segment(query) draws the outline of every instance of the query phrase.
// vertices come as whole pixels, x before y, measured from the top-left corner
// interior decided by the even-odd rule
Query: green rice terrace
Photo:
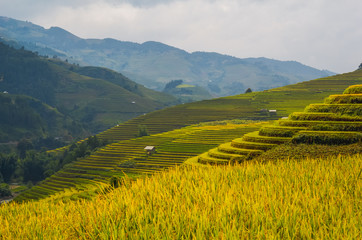
[[[112,177],[131,179],[146,175],[153,174],[184,163],[188,159],[197,159],[199,163],[216,164],[226,164],[232,162],[240,162],[257,156],[279,144],[292,141],[299,142],[314,142],[318,143],[323,139],[330,142],[347,143],[361,140],[361,93],[358,89],[362,83],[362,70],[354,72],[310,81],[261,92],[257,92],[181,105],[153,112],[136,118],[105,131],[97,135],[98,139],[107,140],[112,142],[89,156],[67,165],[61,170],[15,198],[16,201],[20,201],[45,198],[63,200],[68,199],[91,198],[101,186],[108,186]],[[142,137],[136,137],[140,126],[144,126],[150,135]],[[146,146],[155,146],[157,151],[149,155],[145,151]],[[264,122],[284,117],[285,118],[289,115],[288,119],[282,119],[273,124]],[[67,147],[52,151],[52,154],[61,154]],[[324,104],[313,104],[322,101],[327,98]],[[349,88],[342,94],[349,85],[357,85]],[[307,104],[312,104],[302,112]]]
[[[282,119],[274,123],[274,125],[264,126],[258,131],[245,134],[242,138],[238,138],[212,149],[198,157],[198,162],[205,164],[227,164],[231,162],[239,162],[250,159],[276,146],[287,142],[313,144],[327,144],[331,145],[350,144],[362,142],[362,85],[354,85],[347,88],[343,94],[332,95],[325,99],[324,104],[311,104],[306,108],[304,112],[297,112],[290,114],[288,118]]]
[[[245,123],[245,121],[224,121],[194,125],[168,132],[133,139],[129,140],[125,140],[110,144],[91,155],[85,158],[77,160],[63,169],[17,197],[17,201],[46,198],[53,195],[51,199],[61,198],[62,200],[69,198],[73,200],[80,198],[88,198],[94,195],[94,190],[103,185],[108,185],[111,177],[115,176],[133,178],[146,174],[151,174],[163,171],[168,168],[182,164],[187,158],[195,156],[217,146],[222,143],[229,141],[248,132],[254,131],[260,128],[266,122],[256,123]],[[147,146],[156,146],[156,152],[149,155],[143,150]]]
[[[254,92],[228,97],[226,97],[180,105],[153,112],[133,119],[109,129],[99,134],[99,138],[114,141],[125,140],[133,138],[137,134],[139,125],[143,125],[147,127],[149,133],[154,134],[168,131],[194,124],[202,122],[236,119],[263,120],[275,120],[282,117],[286,117],[293,112],[303,111],[306,105],[321,101],[330,95],[342,93],[348,86],[362,83],[362,70],[358,70],[353,72],[314,80],[260,92]],[[269,113],[268,110],[277,110],[273,113]]]

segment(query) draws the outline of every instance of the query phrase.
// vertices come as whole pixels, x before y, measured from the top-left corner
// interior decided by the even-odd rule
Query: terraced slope
[[[136,177],[145,174],[153,174],[166,169],[183,163],[188,158],[199,154],[246,133],[260,128],[263,123],[253,123],[243,124],[239,120],[239,124],[229,122],[201,124],[187,127],[169,132],[128,140],[120,141],[106,146],[88,157],[79,160],[69,165],[31,189],[17,197],[17,201],[46,198],[52,195],[57,196],[69,195],[74,198],[81,197],[87,197],[87,192],[90,193],[100,185],[104,183],[109,183],[111,176],[121,176]],[[145,153],[144,148],[149,145],[156,146],[157,152],[151,155]]]
[[[288,119],[283,119],[276,122],[275,125],[265,126],[258,131],[245,134],[242,138],[235,139],[229,143],[223,144],[203,154],[198,157],[198,162],[210,164],[227,164],[231,162],[238,162],[249,159],[280,144],[288,142],[314,144],[351,144],[362,141],[362,85],[354,85],[347,88],[343,94],[332,95],[325,99],[324,104],[311,104],[306,108],[304,112],[296,112],[289,115]]]
[[[208,131],[199,129],[187,130],[184,134],[182,129],[173,131],[171,135],[159,133],[173,130],[188,125],[206,121],[229,119],[275,119],[289,114],[296,111],[302,111],[306,104],[320,101],[329,95],[341,93],[348,86],[354,84],[362,84],[362,70],[354,72],[316,80],[262,92],[255,92],[247,94],[181,105],[147,114],[119,125],[99,134],[99,138],[119,142],[109,145],[88,158],[79,161],[57,173],[30,191],[20,196],[19,200],[42,198],[70,188],[81,191],[88,188],[92,188],[99,183],[107,182],[112,175],[123,175],[122,171],[130,176],[146,173],[153,173],[173,165],[180,164],[180,159],[198,155],[251,131],[251,128],[243,128],[239,131],[233,130],[226,130],[223,126],[218,130]],[[211,155],[201,157],[201,162],[218,162],[223,159],[222,163],[227,163],[231,160],[236,161],[250,158],[284,141],[289,141],[293,135],[287,136],[280,136],[277,140],[271,136],[254,133],[250,133],[243,138],[234,140],[228,145],[223,145],[212,151]],[[151,136],[142,138],[133,139],[137,133],[139,124],[146,126]],[[158,153],[148,158],[142,149],[148,145],[158,146]],[[260,109],[277,109],[277,114],[273,116],[265,115]],[[280,121],[278,127],[283,128],[288,125],[289,121]],[[290,121],[293,123],[298,122],[297,127],[307,128],[302,121]],[[224,155],[229,151],[233,154],[243,153],[241,157]],[[289,131],[296,132],[295,125],[292,130],[282,131],[284,135]],[[357,120],[354,125],[348,125],[349,127],[360,126]],[[62,183],[53,182],[53,177],[58,177],[57,181]],[[176,154],[182,154],[180,158]],[[253,131],[259,129],[254,127]],[[310,120],[307,124],[312,124]],[[45,187],[48,183],[49,187]]]
[[[306,105],[323,101],[323,99],[333,94],[338,94],[342,92],[350,85],[362,84],[362,70],[358,70],[354,72],[323,78],[288,86],[261,92],[255,92],[228,97],[209,100],[180,105],[157,111],[135,118],[123,124],[118,125],[98,135],[100,138],[115,141],[124,140],[133,138],[138,132],[138,126],[142,125],[146,126],[150,134],[154,134],[172,130],[200,122],[233,119],[263,119],[267,120],[285,117],[294,112],[303,111]],[[277,110],[277,114],[271,115],[266,112],[262,112],[261,109],[272,109]]]

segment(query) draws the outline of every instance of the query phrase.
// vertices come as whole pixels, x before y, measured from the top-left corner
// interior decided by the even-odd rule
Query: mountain
[[[97,67],[81,67],[56,59],[51,59],[39,56],[35,53],[22,49],[16,49],[0,42],[0,89],[5,102],[10,104],[8,109],[14,110],[19,104],[14,95],[25,95],[30,97],[34,100],[26,100],[26,102],[35,102],[40,106],[46,107],[54,118],[62,117],[66,120],[63,125],[70,121],[76,123],[80,123],[85,130],[93,134],[142,114],[166,107],[177,103],[176,99],[169,95],[151,90],[126,78],[121,74],[108,69]],[[31,103],[26,103],[30,109],[35,110],[34,116],[38,114],[40,118],[35,117],[34,122],[38,124],[43,123],[49,126],[49,122],[52,118],[36,111]],[[5,116],[4,112],[0,112],[1,117]],[[26,129],[33,127],[29,126],[22,126]],[[74,128],[78,124],[72,124]],[[12,95],[11,99],[7,95]],[[58,125],[54,122],[54,126]]]
[[[57,56],[72,62],[84,65],[103,66],[121,72],[135,81],[153,89],[162,90],[167,82],[177,79],[182,79],[185,84],[196,85],[204,88],[214,96],[228,96],[243,93],[248,87],[254,91],[263,90],[332,75],[332,72],[319,70],[294,61],[281,61],[264,58],[250,58],[242,59],[217,53],[203,52],[197,52],[189,53],[183,50],[160,43],[151,41],[140,44],[112,39],[82,39],[58,27],[47,29],[28,22],[20,21],[0,16],[0,35],[3,40],[13,41],[29,50],[38,51],[40,55]]]

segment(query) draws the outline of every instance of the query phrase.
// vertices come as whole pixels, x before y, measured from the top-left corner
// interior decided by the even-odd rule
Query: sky
[[[362,61],[362,0],[356,0],[178,0],[46,0],[0,0],[0,15],[21,20],[25,20],[44,27],[58,26],[82,38],[112,38],[120,40],[141,43],[148,41],[156,41],[191,52],[197,51],[216,52],[241,58],[256,57],[265,57],[283,61],[292,60],[320,69],[325,69],[338,73],[355,71]]]

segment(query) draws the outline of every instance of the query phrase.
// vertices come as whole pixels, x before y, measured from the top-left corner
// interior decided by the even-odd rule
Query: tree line
[[[36,144],[28,139],[23,139],[18,143],[15,151],[8,153],[0,153],[0,197],[8,193],[7,188],[9,183],[13,182],[25,184],[32,186],[34,184],[52,175],[66,165],[80,158],[88,156],[98,148],[107,144],[107,142],[99,139],[95,136],[91,136],[86,140],[80,143],[74,143],[71,145],[64,151],[57,153],[48,153],[46,149],[36,150]]]

